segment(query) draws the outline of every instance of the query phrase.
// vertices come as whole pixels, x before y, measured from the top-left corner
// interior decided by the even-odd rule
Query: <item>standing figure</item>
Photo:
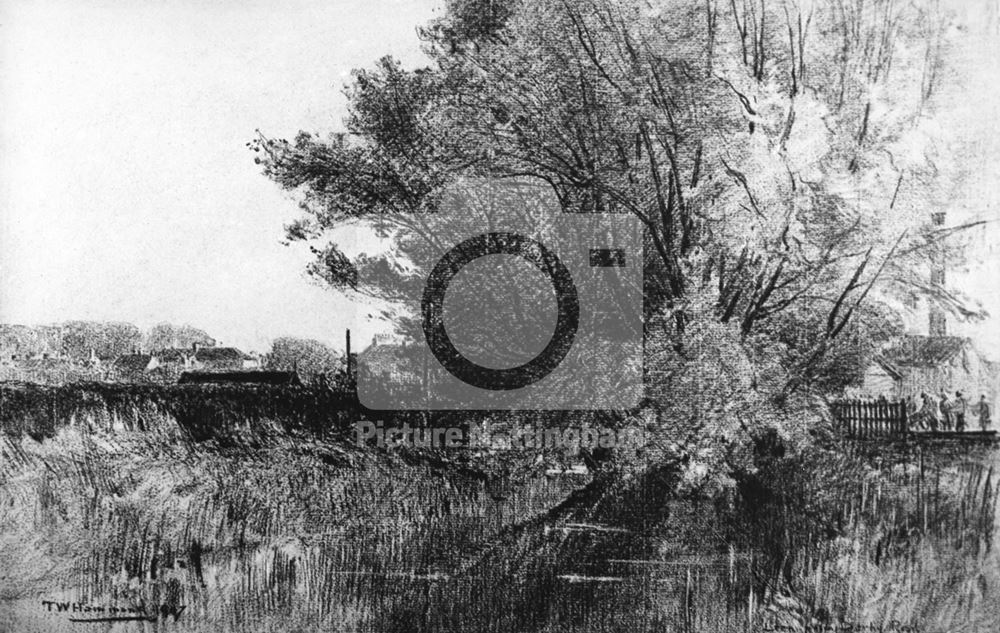
[[[961,432],[965,430],[965,419],[968,408],[967,402],[961,391],[956,391],[956,397],[952,404],[952,408],[956,431]]]
[[[940,416],[940,412],[938,404],[932,396],[926,392],[922,394],[923,406],[922,411],[926,423],[931,431],[935,432],[939,429]]]
[[[918,402],[916,395],[910,394],[905,398],[905,404],[906,418],[910,428],[909,430],[919,430],[925,427],[920,413],[922,402]]]
[[[991,422],[991,414],[989,405],[986,400],[985,395],[981,395],[980,400],[974,408],[973,413],[978,416],[980,426],[982,431],[986,431]]]
[[[942,426],[942,430],[946,431],[950,431],[952,422],[951,411],[951,403],[946,393],[943,389],[939,401],[939,405],[941,416]]]

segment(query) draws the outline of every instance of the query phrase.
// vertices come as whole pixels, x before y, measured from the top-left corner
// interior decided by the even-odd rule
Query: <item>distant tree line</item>
[[[188,325],[160,323],[144,331],[134,324],[123,322],[70,321],[56,324],[33,326],[0,323],[0,353],[5,360],[13,358],[26,359],[46,354],[82,361],[90,358],[92,354],[102,361],[111,361],[121,356],[140,351],[149,352],[175,348],[190,348],[196,344],[205,347],[215,346],[219,342],[204,330]],[[284,336],[275,339],[269,352],[264,359],[264,365],[270,369],[298,371],[303,378],[309,379],[321,375],[332,375],[342,370],[344,363],[341,353],[328,345],[316,340]]]

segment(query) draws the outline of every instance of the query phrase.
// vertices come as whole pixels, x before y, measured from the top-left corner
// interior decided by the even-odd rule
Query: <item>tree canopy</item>
[[[341,355],[332,348],[320,341],[290,337],[279,337],[274,340],[270,351],[267,357],[267,365],[272,369],[289,371],[296,370],[305,378],[311,379],[318,375],[331,374],[342,369],[344,364]]]
[[[952,53],[960,34],[946,8],[931,0],[902,3],[895,0],[642,2],[635,0],[451,0],[444,15],[421,30],[430,65],[408,70],[389,57],[353,74],[345,129],[326,136],[302,132],[291,141],[261,135],[250,144],[267,177],[299,197],[302,216],[286,228],[288,239],[310,242],[316,257],[310,271],[339,289],[391,298],[393,286],[420,274],[386,254],[350,256],[330,237],[339,226],[362,223],[411,245],[422,215],[436,211],[447,189],[464,178],[525,179],[546,184],[565,213],[632,213],[649,235],[645,300],[649,320],[662,319],[674,350],[681,350],[691,321],[704,318],[735,329],[745,340],[764,340],[789,350],[788,389],[821,379],[839,340],[882,337],[895,320],[885,307],[918,294],[966,317],[978,312],[943,284],[927,282],[926,265],[952,231],[928,227],[929,215],[943,206],[967,174],[936,119],[936,96],[947,82],[962,79]],[[385,272],[377,286],[359,284],[359,272],[378,267]]]
[[[195,344],[206,346],[212,346],[216,344],[216,340],[203,330],[189,325],[176,325],[168,323],[159,323],[151,328],[146,337],[145,348],[151,350],[159,350],[173,348],[188,348]]]

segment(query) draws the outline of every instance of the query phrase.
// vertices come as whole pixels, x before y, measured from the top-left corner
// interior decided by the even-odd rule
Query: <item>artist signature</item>
[[[160,605],[152,614],[146,608],[105,605],[95,605],[84,602],[77,602],[42,600],[41,605],[46,611],[56,613],[66,613],[70,622],[104,622],[145,621],[154,622],[161,618],[167,618],[172,616],[175,622],[185,610],[187,606],[175,605]]]
[[[894,620],[884,624],[867,623],[869,624],[850,622],[811,624],[793,626],[789,625],[765,624],[761,630],[767,633],[781,632],[781,633],[794,631],[808,633],[920,633],[920,629],[912,625],[907,625]]]

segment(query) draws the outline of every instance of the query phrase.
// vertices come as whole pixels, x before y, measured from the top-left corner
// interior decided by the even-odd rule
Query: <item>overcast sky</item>
[[[281,245],[283,224],[297,215],[294,202],[263,176],[245,146],[258,127],[270,136],[291,137],[299,128],[324,133],[340,127],[345,101],[341,91],[352,68],[367,66],[387,52],[414,66],[422,61],[414,28],[434,16],[437,0],[284,0],[277,2],[166,0],[129,3],[107,0],[4,0],[0,5],[0,322],[39,324],[71,319],[126,320],[145,327],[161,321],[196,324],[228,344],[263,350],[276,335],[315,337],[340,345],[348,325],[362,344],[372,333],[365,310],[307,280],[303,272],[309,253]],[[957,215],[996,219],[1000,171],[1000,69],[995,33],[967,48],[974,86],[947,99],[954,125],[970,141],[970,162],[984,167],[963,200],[955,200]],[[1000,230],[981,230],[968,272],[951,274],[995,315],[1000,313]],[[975,336],[996,358],[1000,358],[1000,329],[995,316],[987,322],[951,330]],[[951,0],[969,11],[963,20],[974,27],[987,0]]]
[[[370,335],[349,302],[307,280],[302,273],[309,254],[280,244],[283,224],[296,215],[295,204],[262,175],[246,145],[257,127],[269,135],[290,138],[299,128],[325,133],[340,126],[346,101],[341,92],[352,68],[367,66],[387,52],[415,65],[422,60],[414,27],[434,17],[435,0],[285,0],[278,2],[171,0],[129,3],[107,0],[4,0],[0,5],[0,322],[39,324],[71,319],[124,320],[146,326],[163,321],[196,324],[226,343],[253,349],[265,349],[273,337],[285,334],[320,338],[341,345],[344,328],[354,321],[360,338]]]

